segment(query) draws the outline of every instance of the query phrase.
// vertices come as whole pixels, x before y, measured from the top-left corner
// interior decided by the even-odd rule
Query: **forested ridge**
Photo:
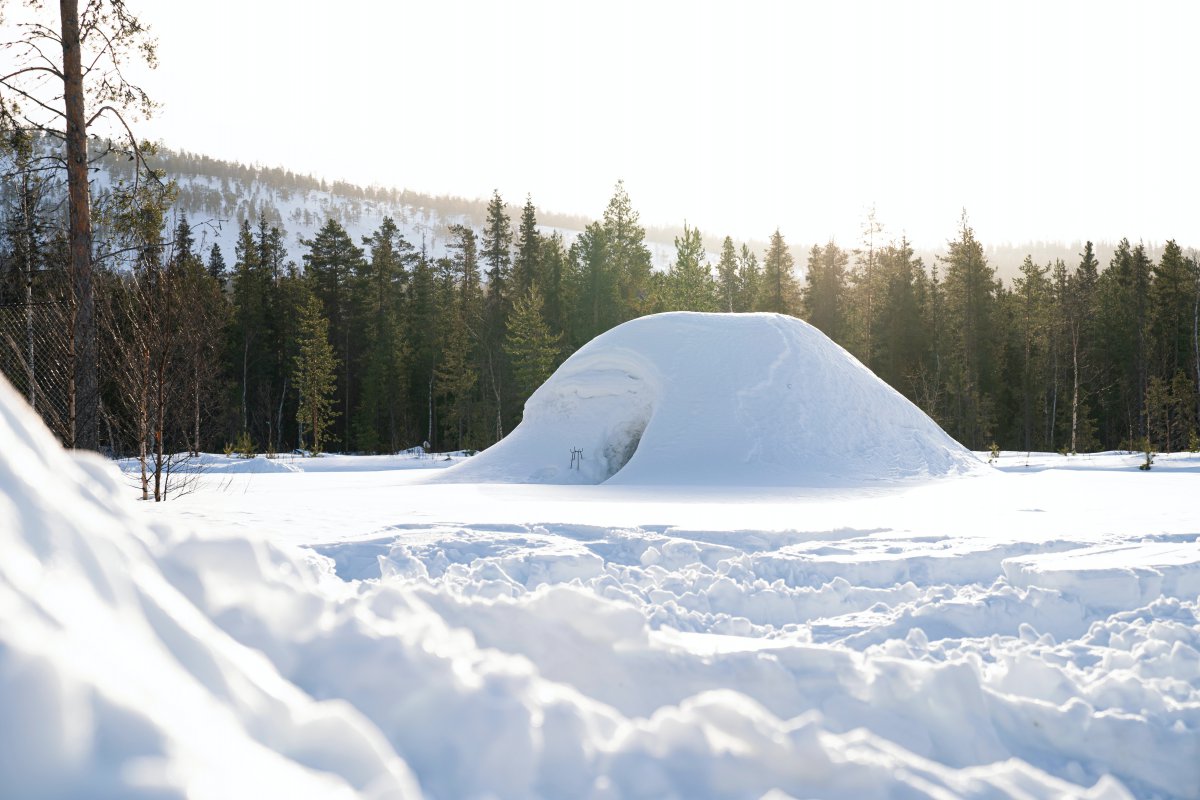
[[[1001,282],[965,212],[941,254],[923,259],[903,237],[887,240],[871,217],[856,248],[826,242],[798,260],[778,229],[763,249],[727,237],[710,253],[699,230],[684,224],[669,269],[654,270],[644,227],[621,182],[601,215],[570,240],[543,225],[530,198],[516,215],[495,192],[479,225],[449,224],[442,255],[407,240],[391,217],[357,242],[333,215],[302,246],[300,262],[289,259],[282,221],[263,207],[240,223],[234,252],[200,246],[189,218],[171,213],[180,189],[161,176],[115,175],[111,189],[96,199],[97,313],[101,321],[102,442],[116,455],[141,455],[161,472],[175,451],[330,449],[367,453],[396,451],[423,442],[435,449],[480,449],[496,441],[518,424],[525,399],[569,354],[603,331],[637,316],[664,311],[773,312],[795,315],[823,330],[970,448],[1078,451],[1144,446],[1165,451],[1196,447],[1200,355],[1200,275],[1195,254],[1169,241],[1156,258],[1143,243],[1120,242],[1103,265],[1089,241],[1074,258],[1040,262],[1028,256],[1013,281]],[[10,324],[0,329],[1,364],[18,387],[32,376],[21,356],[33,339],[34,309],[57,309],[64,327],[70,326],[61,204],[52,181],[17,158],[5,181],[0,298]]]

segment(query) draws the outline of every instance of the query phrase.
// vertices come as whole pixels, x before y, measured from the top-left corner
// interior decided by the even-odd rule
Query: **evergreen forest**
[[[498,192],[489,199],[482,225],[450,224],[443,255],[434,257],[386,217],[372,234],[356,242],[333,214],[303,245],[299,263],[289,258],[280,216],[265,209],[240,223],[233,253],[199,245],[190,220],[171,211],[179,190],[162,173],[132,174],[95,199],[96,314],[100,327],[100,443],[112,455],[142,458],[144,493],[159,495],[176,452],[322,450],[385,454],[422,444],[436,451],[485,449],[519,424],[524,402],[566,357],[594,337],[634,317],[665,311],[772,312],[797,316],[818,327],[970,448],[1078,452],[1110,449],[1196,450],[1200,390],[1200,274],[1196,255],[1169,241],[1159,250],[1121,240],[1108,263],[1100,263],[1089,241],[1072,261],[1027,258],[1012,281],[1000,281],[964,212],[941,254],[923,259],[906,239],[884,240],[877,219],[869,218],[855,247],[829,242],[798,256],[777,229],[762,250],[725,236],[718,252],[707,252],[702,232],[684,223],[668,270],[654,269],[639,214],[620,182],[599,218],[569,240],[540,221],[532,198],[514,215]],[[61,190],[30,155],[30,143],[13,133],[0,224],[0,366],[68,445],[72,314]]]

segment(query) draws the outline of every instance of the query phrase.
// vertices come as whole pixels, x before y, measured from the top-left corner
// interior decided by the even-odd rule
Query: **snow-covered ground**
[[[1199,798],[1200,789],[1200,455],[1162,455],[1144,472],[1140,454],[1011,454],[962,474],[823,486],[480,483],[446,479],[473,467],[436,457],[203,458],[191,492],[165,504],[133,503],[130,483],[106,463],[61,452],[6,385],[0,390],[0,795],[98,797],[834,797]],[[659,442],[649,424],[641,440],[652,452]],[[656,394],[656,414],[676,411]]]
[[[366,472],[362,458],[333,456],[291,462],[288,470],[203,475],[198,492],[143,513],[180,519],[206,531],[212,582],[223,584],[226,551],[257,531],[276,543],[301,544],[328,558],[346,598],[294,630],[277,621],[260,588],[227,586],[212,613],[234,621],[225,630],[290,668],[284,674],[313,696],[345,698],[378,724],[428,792],[446,798],[494,791],[501,796],[758,796],[773,788],[795,797],[984,796],[1199,797],[1200,776],[1200,517],[1195,508],[1200,456],[1160,456],[1151,472],[1139,472],[1140,454],[1083,456],[1004,454],[997,474],[887,489],[819,491],[429,483],[415,465],[437,468],[446,462],[378,459]],[[444,637],[458,637],[458,650],[433,657]]]

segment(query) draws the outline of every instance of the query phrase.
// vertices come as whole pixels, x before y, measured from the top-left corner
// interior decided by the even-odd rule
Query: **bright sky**
[[[963,206],[983,242],[1130,238],[1198,244],[1200,169],[1196,116],[1198,4],[1191,2],[724,2],[549,2],[209,0],[202,4],[136,2],[160,38],[160,68],[146,83],[165,108],[143,131],[178,148],[362,183],[481,198],[497,187],[509,202],[520,203],[529,192],[539,207],[599,217],[619,177],[646,223],[693,223],[707,233],[765,239],[777,225],[792,242],[835,239],[852,246],[871,205],[893,235],[905,230],[918,244],[937,245],[952,237]]]

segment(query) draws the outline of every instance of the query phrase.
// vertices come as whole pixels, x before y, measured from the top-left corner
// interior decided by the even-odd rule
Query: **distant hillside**
[[[444,195],[435,196],[403,189],[361,186],[339,181],[333,183],[278,167],[251,166],[163,148],[152,161],[179,184],[177,210],[191,221],[206,253],[213,243],[219,244],[228,263],[232,263],[237,232],[243,220],[256,221],[261,213],[285,233],[290,257],[299,264],[304,248],[299,241],[312,237],[328,217],[336,220],[358,241],[375,231],[384,217],[391,217],[411,243],[435,256],[442,255],[449,225],[465,224],[482,229],[488,201]],[[580,216],[538,209],[538,219],[541,229],[560,231],[568,243],[593,220]],[[657,266],[664,269],[674,258],[674,239],[683,229],[647,227],[647,241]],[[113,159],[103,166],[111,179],[131,179],[132,163]],[[515,226],[524,198],[507,198],[509,214]],[[709,237],[706,244],[714,258],[719,251],[721,238]],[[598,198],[597,206],[601,212],[608,198]],[[752,242],[750,246],[765,250],[764,244]]]
[[[363,186],[337,181],[332,183],[279,167],[250,166],[163,147],[153,161],[179,184],[177,211],[192,222],[205,255],[214,242],[220,246],[227,263],[233,264],[236,235],[242,220],[257,220],[261,212],[284,232],[290,258],[298,264],[305,249],[300,240],[312,237],[327,218],[335,218],[358,241],[375,230],[386,215],[394,219],[409,242],[437,257],[443,254],[449,225],[465,224],[482,229],[488,200],[420,193],[405,189]],[[1077,264],[1084,242],[984,243],[987,259],[1008,284],[1027,255],[1043,266],[1061,258],[1070,267]],[[646,240],[658,269],[665,269],[674,261],[674,238],[682,234],[682,227],[647,226]],[[538,219],[543,230],[558,230],[569,244],[593,219],[538,208]],[[104,160],[97,183],[132,178],[132,163],[118,157]],[[798,273],[803,275],[812,243],[798,242],[784,228],[795,259]],[[705,231],[704,242],[710,263],[718,259],[724,234],[719,231]],[[1110,241],[1094,241],[1095,252],[1102,268],[1107,266],[1118,243]],[[929,268],[946,248],[918,248],[916,252]],[[515,226],[524,198],[506,198]],[[1157,262],[1165,242],[1145,242],[1148,255]],[[765,239],[748,243],[761,257],[766,249]],[[608,198],[597,198],[597,218],[602,212]],[[946,240],[957,234],[952,223],[947,225]],[[837,242],[841,247],[853,250],[856,242]]]

